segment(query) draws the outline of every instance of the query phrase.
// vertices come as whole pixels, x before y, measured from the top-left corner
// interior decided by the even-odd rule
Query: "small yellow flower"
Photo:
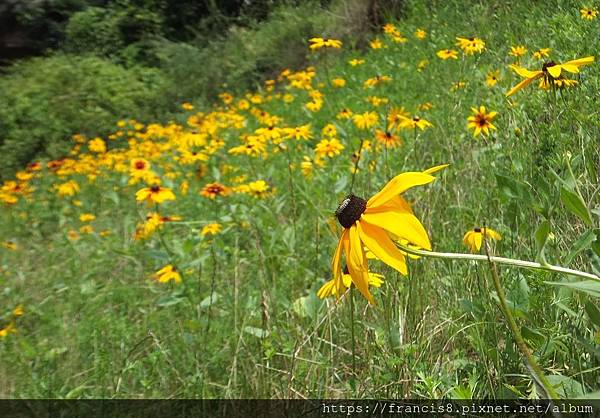
[[[152,277],[160,283],[167,283],[173,281],[177,283],[181,283],[181,276],[177,270],[172,264],[168,264],[154,274]]]
[[[355,67],[361,65],[365,63],[365,60],[363,59],[353,59],[348,62],[351,66]]]
[[[363,113],[354,115],[352,119],[357,128],[362,129],[367,129],[373,126],[377,123],[378,119],[378,114],[374,112],[368,112]]]
[[[96,216],[92,214],[88,213],[84,213],[86,214],[82,214],[79,216],[79,220],[82,222],[90,222],[96,219]]]
[[[14,251],[18,249],[18,247],[16,243],[12,241],[5,241],[1,243],[1,246],[6,249]]]
[[[490,239],[498,241],[502,239],[499,233],[489,228],[475,228],[466,233],[463,238],[463,243],[469,248],[471,252],[477,252],[480,250],[485,236],[485,239]]]
[[[493,87],[498,83],[500,75],[500,71],[496,70],[497,71],[491,71],[487,73],[486,78],[486,83],[488,87]]]
[[[100,138],[95,138],[91,140],[90,140],[88,144],[88,147],[90,151],[97,153],[102,153],[106,152],[106,145],[104,141]]]
[[[191,103],[185,102],[181,105],[182,109],[189,111],[194,109],[194,107]]]
[[[596,18],[598,14],[598,10],[595,8],[590,8],[584,7],[580,10],[581,18],[583,19],[592,20]]]
[[[415,35],[418,39],[422,39],[421,40],[425,38],[427,33],[426,32],[424,29],[419,28],[415,31]]]
[[[230,189],[227,187],[219,183],[210,183],[205,185],[200,194],[205,197],[210,199],[214,199],[217,197],[225,196],[230,193]]]
[[[4,338],[8,336],[9,334],[13,333],[13,334],[17,332],[16,328],[13,322],[11,322],[6,326],[0,329],[0,338]]]
[[[498,115],[495,111],[487,113],[485,106],[480,106],[478,110],[476,107],[470,108],[475,115],[468,117],[468,128],[474,129],[474,133],[473,136],[475,137],[479,135],[483,132],[484,135],[489,135],[489,130],[491,129],[496,130],[497,128],[492,124],[492,120]]]
[[[167,200],[175,200],[176,198],[174,194],[171,189],[157,185],[141,189],[136,192],[136,200],[141,201],[145,200],[149,203],[155,203],[159,204]]]
[[[380,49],[384,47],[383,43],[377,38],[375,39],[369,43],[370,47],[373,49]]]
[[[413,129],[419,128],[421,130],[434,126],[430,122],[417,116],[411,117],[413,118],[402,117],[399,126],[400,128]]]
[[[521,45],[517,46],[511,46],[510,49],[509,55],[516,57],[518,57],[517,58],[525,55],[527,51],[527,49],[525,46]]]
[[[205,225],[201,231],[201,236],[213,235],[213,236],[221,232],[222,228],[222,226],[218,223],[212,223]]]
[[[12,314],[14,317],[18,317],[24,315],[24,309],[22,305],[18,305],[13,309]]]
[[[332,85],[335,87],[340,88],[345,86],[346,85],[346,81],[342,78],[336,78],[332,80]]]
[[[445,50],[439,50],[436,54],[438,57],[444,60],[450,59],[450,58],[454,59],[458,59],[458,52],[455,50],[447,49],[443,49]]]
[[[310,44],[309,47],[311,50],[315,50],[323,48],[336,48],[338,49],[342,47],[342,42],[338,40],[326,38],[320,38],[317,37],[309,39]]]
[[[457,42],[456,45],[460,47],[466,55],[471,55],[475,53],[482,53],[485,48],[485,43],[482,39],[474,37],[468,38],[464,38],[456,37]]]
[[[549,48],[541,48],[533,53],[534,58],[539,59],[537,60],[547,57],[549,57],[551,49]]]
[[[334,138],[330,140],[327,139],[323,139],[316,145],[315,150],[315,154],[320,157],[326,156],[330,158],[340,154],[344,147],[338,139]]]

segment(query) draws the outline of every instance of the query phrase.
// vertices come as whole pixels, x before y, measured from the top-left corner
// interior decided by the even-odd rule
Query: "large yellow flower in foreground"
[[[344,229],[334,254],[332,265],[336,295],[341,295],[344,289],[342,266],[342,252],[344,252],[349,275],[355,286],[370,303],[374,302],[369,290],[369,272],[365,247],[369,250],[380,260],[394,268],[402,274],[407,276],[408,270],[404,254],[397,248],[393,240],[405,240],[409,243],[431,251],[431,245],[426,231],[421,223],[413,213],[411,207],[399,194],[415,186],[427,184],[436,179],[430,173],[437,171],[437,167],[426,172],[410,172],[399,174],[384,186],[382,190],[373,196],[368,201],[352,194],[342,202],[336,211],[336,217]]]
[[[511,67],[517,74],[525,79],[512,88],[506,95],[508,97],[525,87],[535,80],[540,79],[540,87],[547,89],[551,84],[562,85],[561,83],[563,71],[571,73],[579,73],[579,67],[590,64],[595,60],[594,56],[589,56],[584,58],[568,61],[562,64],[558,64],[552,61],[547,62],[543,64],[541,70],[531,71],[519,66],[513,65]]]

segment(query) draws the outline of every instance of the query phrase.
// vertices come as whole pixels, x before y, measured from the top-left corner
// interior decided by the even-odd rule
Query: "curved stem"
[[[515,259],[493,256],[489,256],[476,254],[454,253],[436,252],[432,251],[415,249],[398,243],[401,250],[407,253],[419,256],[446,259],[458,259],[480,261],[491,261],[499,264],[510,265],[518,267],[529,268],[554,272],[572,275],[600,282],[600,277],[594,274],[553,265]]]

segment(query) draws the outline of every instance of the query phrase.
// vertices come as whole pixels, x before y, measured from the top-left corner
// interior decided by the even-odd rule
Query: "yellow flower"
[[[189,111],[194,109],[194,106],[191,104],[187,102],[184,102],[181,106],[183,109]]]
[[[88,222],[92,221],[96,219],[96,216],[92,214],[86,213],[85,214],[81,214],[78,219],[82,222]]]
[[[456,91],[460,89],[465,88],[467,83],[463,81],[458,81],[453,83],[450,89],[450,91]]]
[[[564,71],[571,73],[579,73],[579,67],[593,63],[595,59],[593,55],[587,57],[568,61],[562,64],[558,64],[552,61],[547,62],[543,64],[541,70],[537,70],[531,71],[519,66],[513,65],[511,67],[517,74],[525,79],[513,87],[506,95],[508,97],[525,87],[535,80],[540,79],[540,88],[549,89],[550,83],[554,84],[557,79],[561,79]]]
[[[338,139],[334,138],[330,140],[326,139],[323,139],[316,145],[315,150],[315,154],[319,157],[327,156],[331,158],[335,156],[340,154],[344,147]]]
[[[455,50],[447,49],[443,49],[445,50],[439,50],[436,54],[438,57],[444,60],[450,59],[450,58],[454,59],[458,59],[458,52]]]
[[[222,228],[222,226],[218,223],[211,223],[206,225],[205,225],[201,231],[201,235],[204,236],[211,235],[215,235],[221,232]]]
[[[6,326],[0,329],[0,338],[4,338],[8,336],[9,334],[13,333],[13,334],[17,332],[16,328],[13,322],[11,322]]]
[[[384,75],[385,76],[381,76],[377,76],[372,78],[367,79],[363,84],[364,88],[369,88],[374,87],[382,83],[391,81],[391,77]]]
[[[498,82],[500,75],[500,71],[496,70],[497,71],[491,71],[487,73],[486,78],[486,83],[488,87],[492,87],[496,85]]]
[[[370,303],[374,302],[368,288],[369,278],[368,263],[364,247],[368,248],[378,259],[392,267],[405,276],[408,272],[405,257],[393,242],[391,236],[396,240],[403,239],[409,243],[430,250],[431,246],[426,230],[413,213],[409,205],[400,194],[412,187],[432,182],[436,178],[424,172],[407,172],[396,176],[368,201],[351,194],[341,203],[336,211],[336,217],[344,229],[332,259],[332,267],[336,295],[340,295],[344,289],[341,259],[344,251],[349,274],[353,283],[361,293]]]
[[[82,234],[91,234],[95,231],[94,230],[93,226],[89,225],[84,225],[79,228],[79,232]]]
[[[489,238],[495,240],[501,240],[500,234],[493,230],[489,228],[475,228],[466,233],[463,238],[463,243],[469,248],[471,252],[477,252],[480,250],[483,240]]]
[[[13,309],[12,314],[13,316],[18,317],[24,315],[24,309],[22,305],[18,305]]]
[[[156,280],[161,283],[167,283],[170,281],[174,281],[177,283],[181,283],[181,276],[177,270],[172,264],[168,264],[154,274],[153,277]]]
[[[337,134],[337,130],[334,124],[330,123],[326,125],[325,125],[322,130],[321,132],[324,136],[331,137],[335,137]]]
[[[341,48],[342,44],[342,41],[332,39],[316,37],[309,39],[310,44],[309,48],[312,50],[316,50],[322,48]]]
[[[203,189],[200,194],[205,197],[210,199],[214,199],[217,197],[225,196],[229,194],[231,189],[219,183],[210,183],[205,185]]]
[[[421,72],[422,71],[426,68],[429,63],[429,61],[427,60],[421,60],[417,65],[417,71]]]
[[[394,148],[402,144],[401,139],[397,136],[388,131],[377,130],[375,136],[377,141],[382,144],[387,148]]]
[[[69,181],[61,184],[57,186],[55,186],[57,190],[59,196],[65,197],[66,196],[72,196],[76,194],[79,190],[79,186],[75,181],[71,180]]]
[[[90,140],[88,144],[88,147],[90,151],[97,153],[102,153],[106,152],[106,145],[104,141],[100,138],[95,138],[91,140]]]
[[[343,87],[346,85],[346,81],[344,79],[340,78],[336,78],[332,80],[332,85],[339,88]]]
[[[598,10],[595,8],[589,8],[585,7],[581,9],[580,10],[581,18],[589,20],[592,20],[596,18],[598,14]]]
[[[167,200],[175,200],[176,198],[174,194],[171,189],[163,187],[158,185],[153,186],[141,189],[136,192],[136,200],[141,201],[145,200],[149,203],[153,202],[159,204]]]
[[[374,112],[369,112],[369,111],[362,114],[357,114],[353,116],[353,121],[357,128],[362,129],[367,129],[373,126],[377,123],[378,119],[378,114]]]
[[[550,48],[541,48],[533,53],[533,56],[537,59],[541,59],[547,57],[549,57],[549,54],[551,50]]]
[[[418,128],[421,130],[434,126],[430,122],[417,116],[410,118],[402,117],[399,126],[401,128],[415,129]]]
[[[521,45],[517,46],[511,46],[510,49],[509,55],[516,57],[520,57],[524,55],[527,51],[526,47]]]
[[[1,243],[1,246],[6,249],[14,251],[18,249],[18,247],[16,243],[12,241],[5,241]]]
[[[348,62],[353,67],[361,65],[365,63],[365,60],[363,59],[353,59]]]
[[[485,43],[482,39],[473,37],[469,38],[464,38],[456,37],[457,42],[456,45],[460,47],[466,55],[471,55],[475,53],[482,53],[485,48]]]
[[[352,116],[353,112],[349,109],[348,108],[344,108],[335,116],[339,119],[348,119]]]
[[[497,113],[495,111],[487,113],[485,106],[480,106],[479,109],[473,107],[471,109],[475,116],[468,117],[468,128],[474,129],[474,133],[473,136],[475,137],[479,135],[483,132],[484,135],[489,135],[489,130],[492,129],[496,130],[497,128],[492,124],[492,120],[496,117]]]
[[[331,296],[342,296],[338,294],[338,290],[335,279],[332,279],[324,284],[317,292],[317,296],[322,299]],[[379,288],[383,283],[384,276],[376,273],[368,272],[368,285],[374,287]],[[346,267],[342,276],[342,280],[344,288],[341,289],[343,293],[347,289],[351,287],[352,283],[351,277]]]
[[[383,44],[380,40],[376,38],[377,39],[375,39],[369,43],[370,47],[373,49],[379,49],[383,48]]]
[[[426,31],[423,29],[419,28],[415,31],[415,35],[417,38],[422,40],[423,39],[426,37]]]

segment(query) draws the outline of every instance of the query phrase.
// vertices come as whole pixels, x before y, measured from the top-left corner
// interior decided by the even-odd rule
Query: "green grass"
[[[398,45],[379,34],[389,48],[364,52],[350,49],[324,51],[314,63],[326,102],[318,113],[306,111],[307,92],[287,88],[296,99],[287,105],[277,96],[256,107],[283,118],[278,126],[312,125],[313,139],[287,143],[287,151],[272,144],[266,161],[227,154],[243,133],[251,133],[261,125],[246,111],[247,127],[218,130],[226,146],[210,156],[204,178],[195,177],[196,165],[174,164],[172,148],[151,160],[166,186],[173,187],[178,200],[161,205],[161,213],[183,217],[142,242],[132,239],[136,226],[151,209],[135,202],[135,193],[144,184],[128,185],[127,174],[100,168],[94,182],[88,183],[84,174],[38,176],[30,182],[37,189],[26,199],[2,208],[1,237],[18,243],[18,250],[0,249],[1,325],[10,322],[12,308],[21,303],[26,313],[15,320],[18,332],[0,340],[0,397],[188,397],[192,398],[297,397],[529,397],[536,389],[499,308],[488,264],[423,258],[409,263],[410,276],[404,278],[383,263],[371,262],[371,269],[386,276],[384,286],[373,291],[377,305],[370,307],[357,291],[339,301],[317,299],[316,290],[331,277],[330,262],[340,231],[332,232],[333,212],[350,189],[352,158],[362,139],[374,140],[374,133],[334,117],[344,106],[356,113],[374,109],[383,120],[388,106],[375,107],[364,100],[368,96],[384,97],[435,125],[421,132],[402,131],[402,147],[363,154],[353,191],[363,197],[373,196],[394,174],[448,163],[435,182],[405,193],[429,233],[435,251],[466,252],[461,238],[468,229],[486,224],[502,234],[494,253],[526,260],[537,259],[536,232],[546,220],[552,233],[543,249],[547,262],[598,273],[598,183],[600,120],[597,109],[600,72],[597,64],[582,67],[579,86],[557,95],[539,90],[536,82],[507,100],[504,94],[520,80],[507,66],[515,60],[507,55],[510,46],[524,45],[530,50],[520,63],[530,69],[539,67],[530,52],[548,46],[556,62],[594,55],[600,46],[599,22],[580,19],[578,2],[516,3],[492,2],[433,2],[429,8],[412,1],[405,18],[395,24],[409,41]],[[511,309],[534,356],[563,396],[581,396],[599,391],[598,296],[546,283],[581,281],[561,275],[503,267],[499,270]],[[206,183],[217,181],[230,185],[239,174],[266,181],[277,190],[265,200],[236,194],[214,202],[197,195]],[[320,129],[334,122],[345,149],[306,180],[298,166],[321,138]],[[453,47],[456,36],[484,38],[485,53],[445,62],[435,56],[437,50]],[[491,137],[474,139],[466,126],[473,107],[482,105],[499,113]],[[95,231],[109,230],[111,235],[82,234],[79,240],[68,239],[67,232],[80,228],[79,213],[95,213]],[[182,284],[158,284],[149,277],[170,261],[184,274]],[[73,199],[58,198],[51,185],[75,178],[82,189]],[[217,220],[225,229],[212,239],[202,238],[197,230]],[[377,75],[390,75],[393,80],[366,91],[362,82]],[[502,78],[495,88],[486,87],[485,74],[500,69]],[[343,89],[332,88],[329,82],[339,76],[348,82]],[[106,141],[112,150],[127,148],[126,140]],[[186,177],[191,188],[186,196],[177,188]],[[350,67],[349,58],[365,58],[364,66]],[[415,39],[416,27],[428,31],[426,40]],[[467,81],[465,89],[449,91],[456,81]],[[432,102],[431,110],[418,111],[419,104]],[[416,71],[419,61],[430,61],[423,71]],[[173,178],[163,175],[171,170],[181,175]],[[183,127],[189,112],[177,120]]]

